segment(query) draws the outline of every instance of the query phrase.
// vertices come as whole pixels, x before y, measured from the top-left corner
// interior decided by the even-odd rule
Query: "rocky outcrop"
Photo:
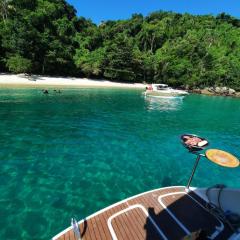
[[[222,95],[233,95],[237,92],[235,90],[227,87],[214,87],[216,88],[211,88],[214,93]]]
[[[240,97],[240,92],[236,92],[235,95],[236,97]]]
[[[208,95],[214,95],[214,92],[207,88],[205,88],[201,90],[201,94]]]
[[[197,88],[193,89],[185,89],[192,93],[202,94],[201,93],[202,90],[200,88]]]
[[[212,95],[229,96],[240,97],[240,92],[235,92],[237,91],[233,89],[225,86],[223,87],[215,86],[217,87],[207,87],[202,89],[198,88],[192,90],[191,92],[201,94],[208,95]]]
[[[230,88],[229,90],[228,90],[230,95],[235,95],[236,93],[236,91],[235,90]]]

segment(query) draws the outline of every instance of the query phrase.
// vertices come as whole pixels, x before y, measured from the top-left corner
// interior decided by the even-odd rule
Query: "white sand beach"
[[[52,86],[85,87],[106,87],[129,88],[137,88],[142,89],[146,86],[145,85],[141,83],[127,83],[113,82],[106,80],[97,80],[84,78],[62,77],[53,77],[36,75],[14,74],[9,74],[1,73],[0,76],[0,87],[8,86],[11,85],[15,87],[20,86]]]

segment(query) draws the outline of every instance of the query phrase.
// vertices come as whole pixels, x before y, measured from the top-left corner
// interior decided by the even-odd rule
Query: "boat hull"
[[[178,91],[172,92],[168,91],[170,92],[164,91],[160,91],[146,90],[145,93],[146,96],[154,96],[169,97],[173,97],[184,96],[188,95],[188,93],[184,91]]]
[[[181,239],[198,229],[205,229],[208,234],[222,240],[229,239],[233,233],[226,225],[208,211],[205,207],[208,201],[206,194],[206,189],[191,188],[188,190],[182,186],[174,186],[154,190],[137,195],[110,206],[86,218],[78,223],[80,235],[84,239],[95,240],[99,239],[110,240],[126,240],[165,239]],[[59,240],[63,239],[76,240],[73,228],[70,227],[65,230],[54,237],[53,240]],[[233,202],[239,209],[239,191],[231,190],[234,194]],[[224,189],[221,199],[224,207],[225,203],[223,197],[227,196],[229,201],[228,192]],[[214,190],[210,194],[213,199],[217,199]],[[196,218],[193,216],[199,216]]]

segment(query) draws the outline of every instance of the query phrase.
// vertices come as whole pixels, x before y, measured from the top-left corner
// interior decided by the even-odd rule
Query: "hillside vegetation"
[[[240,90],[240,20],[223,13],[215,17],[210,15],[198,16],[159,11],[152,13],[145,17],[140,14],[134,14],[130,19],[124,20],[103,22],[98,26],[91,21],[82,17],[77,17],[75,9],[64,0],[0,0],[0,71],[7,71],[15,73],[28,73],[54,75],[83,76],[95,78],[105,78],[118,81],[137,82],[156,82],[167,83],[173,86],[187,86],[191,88],[209,86],[228,86]]]

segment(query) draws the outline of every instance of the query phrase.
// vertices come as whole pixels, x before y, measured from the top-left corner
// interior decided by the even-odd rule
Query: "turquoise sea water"
[[[185,185],[194,163],[194,156],[188,153],[180,144],[179,137],[184,132],[199,134],[209,139],[212,148],[220,148],[231,152],[240,158],[240,99],[192,95],[182,99],[167,99],[145,98],[139,90],[93,89],[64,89],[61,94],[56,94],[51,91],[48,96],[42,94],[40,89],[27,89],[0,89],[0,227],[0,239],[48,239],[70,225],[70,219],[73,215],[80,219],[110,204],[141,192],[169,185]],[[193,182],[194,186],[209,186],[220,182],[233,187],[240,187],[240,169],[225,169],[202,159]]]

